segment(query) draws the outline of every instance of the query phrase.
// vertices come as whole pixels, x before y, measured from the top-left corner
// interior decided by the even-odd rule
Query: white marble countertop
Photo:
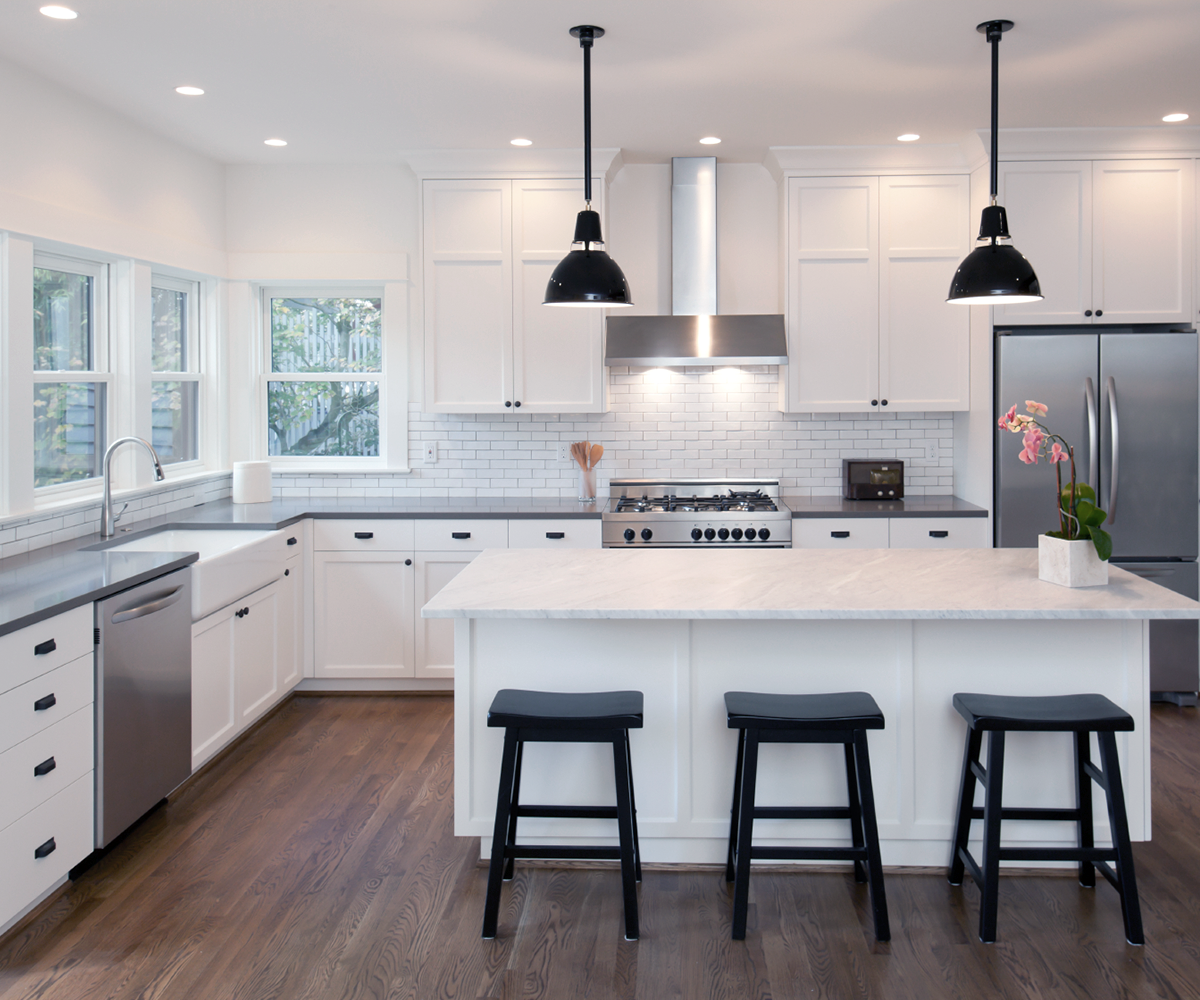
[[[488,550],[470,564],[421,610],[430,618],[868,619],[1200,619],[1200,604],[1111,565],[1108,586],[1070,589],[1038,580],[1035,549],[873,550],[778,549],[772,550]]]

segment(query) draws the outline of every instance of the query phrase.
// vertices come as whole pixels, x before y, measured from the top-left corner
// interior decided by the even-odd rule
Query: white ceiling
[[[544,149],[581,147],[582,58],[569,26],[596,23],[608,31],[593,50],[594,144],[622,148],[627,162],[715,152],[726,161],[762,161],[768,146],[889,144],[902,132],[920,132],[922,142],[955,142],[988,121],[989,55],[977,22],[1004,16],[1018,25],[1001,43],[1001,127],[1158,126],[1163,113],[1186,110],[1200,124],[1200,6],[1197,0],[576,0],[62,0],[80,13],[77,21],[54,21],[37,12],[44,0],[4,0],[0,7],[0,54],[223,163],[388,162],[407,150],[507,148],[511,137],[526,136]],[[180,83],[205,87],[205,97],[187,99],[172,92]],[[289,140],[287,149],[269,149],[261,141],[275,135]],[[712,133],[725,139],[718,147],[701,147],[695,140]]]

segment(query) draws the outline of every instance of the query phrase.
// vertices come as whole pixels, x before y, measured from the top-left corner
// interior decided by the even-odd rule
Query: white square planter
[[[1070,541],[1041,534],[1039,538],[1039,579],[1066,587],[1084,587],[1108,584],[1108,563],[1099,559],[1093,542],[1089,539]]]

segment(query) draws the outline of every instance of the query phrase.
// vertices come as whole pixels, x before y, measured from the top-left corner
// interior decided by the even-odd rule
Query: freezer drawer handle
[[[51,838],[36,848],[34,852],[35,859],[41,859],[46,857],[55,851],[57,846],[55,840],[52,836]]]
[[[947,538],[949,533],[948,530],[930,530],[928,534],[933,538]]]
[[[831,537],[836,538],[847,538],[850,536],[850,532],[847,529],[842,531],[831,531],[830,533]]]
[[[110,619],[113,625],[150,615],[173,605],[181,598],[184,587],[180,585],[164,593],[160,593],[145,603],[134,605],[125,605],[117,609]]]
[[[461,540],[464,539],[468,539],[472,536],[470,532],[452,532],[452,538]]]
[[[356,531],[353,536],[357,539],[369,539],[373,538],[373,532],[365,531]]]
[[[49,709],[57,704],[57,700],[54,693],[50,693],[34,702],[34,711],[41,711]]]
[[[57,765],[54,757],[52,756],[34,767],[34,773],[35,777],[40,777],[45,775],[56,769]]]
[[[560,532],[546,532],[546,539],[561,539],[565,538],[565,532],[558,531]]]
[[[50,653],[57,649],[56,639],[52,638],[43,642],[37,644],[34,648],[34,655],[42,655]]]

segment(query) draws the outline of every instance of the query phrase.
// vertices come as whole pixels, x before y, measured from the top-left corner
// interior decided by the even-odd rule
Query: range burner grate
[[[732,491],[726,494],[708,497],[667,495],[658,497],[622,498],[616,503],[615,513],[677,512],[706,513],[737,512],[771,512],[779,510],[773,499],[760,491]]]

